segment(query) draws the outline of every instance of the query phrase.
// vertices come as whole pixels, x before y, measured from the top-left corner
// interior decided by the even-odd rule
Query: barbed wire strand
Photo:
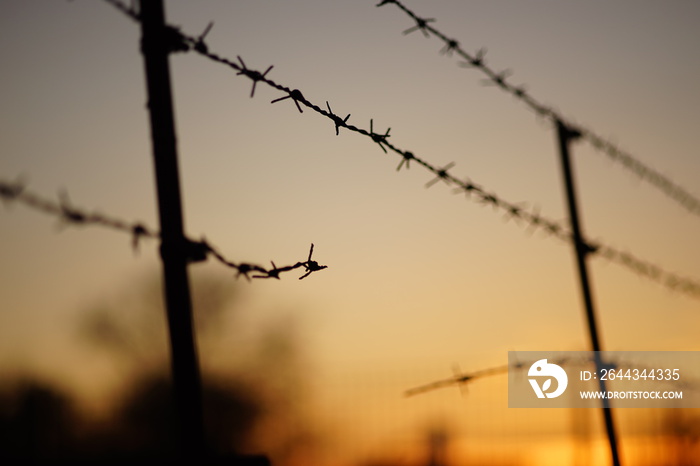
[[[0,199],[6,203],[11,202],[16,202],[48,215],[58,217],[62,224],[83,225],[94,225],[130,234],[132,238],[132,249],[137,252],[142,238],[161,239],[160,233],[140,222],[129,222],[97,212],[88,212],[78,209],[72,205],[65,190],[59,192],[59,200],[55,201],[27,191],[25,185],[21,181],[9,182],[0,180]],[[326,269],[327,265],[321,265],[312,258],[314,247],[312,242],[307,260],[279,268],[271,261],[272,268],[267,268],[259,265],[244,262],[236,263],[228,259],[216,248],[203,238],[199,242],[187,238],[182,246],[189,262],[198,262],[205,261],[209,255],[228,267],[236,270],[236,278],[242,276],[249,280],[253,278],[280,278],[280,274],[294,270],[303,268],[305,272],[299,279],[307,278],[311,273]]]
[[[246,76],[253,82],[252,95],[257,84],[261,82],[287,95],[274,99],[272,104],[288,99],[293,101],[299,112],[303,113],[302,105],[329,119],[334,123],[336,134],[343,128],[370,138],[375,143],[387,154],[387,148],[400,156],[401,160],[397,168],[397,172],[404,166],[408,169],[411,162],[418,164],[436,177],[425,185],[429,187],[441,180],[454,188],[454,193],[464,193],[468,199],[485,206],[492,206],[494,210],[503,212],[505,221],[513,219],[518,224],[526,224],[530,232],[538,229],[553,237],[568,242],[573,240],[571,233],[562,221],[557,221],[541,215],[536,206],[530,211],[525,203],[509,202],[493,192],[488,191],[468,179],[462,181],[447,171],[454,166],[454,162],[439,168],[410,151],[401,149],[389,142],[390,127],[383,133],[375,132],[372,118],[369,131],[349,123],[350,113],[344,119],[332,112],[329,102],[325,101],[328,111],[306,99],[299,89],[293,89],[276,82],[266,76],[273,66],[268,67],[264,73],[248,68],[240,56],[234,61],[210,51],[201,34],[197,37],[185,35],[178,27],[167,25],[167,38],[170,42],[169,49],[175,52],[192,51],[210,60],[228,67],[236,71],[236,75]],[[586,245],[589,253],[598,255],[639,275],[662,285],[672,291],[684,293],[695,298],[700,298],[700,282],[665,270],[659,266],[625,251],[600,243],[591,243]],[[114,6],[138,23],[139,19],[137,11],[124,5],[118,0],[103,0]],[[206,32],[210,30],[208,25]]]
[[[437,389],[444,388],[455,385],[463,386],[477,379],[488,376],[506,373],[511,369],[511,366],[506,365],[504,366],[498,366],[481,370],[463,374],[457,373],[453,377],[432,382],[406,390],[403,394],[407,397],[413,396],[429,392]]]
[[[404,396],[409,397],[448,387],[455,385],[463,387],[476,380],[483,378],[507,373],[512,370],[522,370],[531,366],[535,361],[526,362],[517,360],[515,363],[488,368],[466,373],[457,373],[452,377],[432,382],[405,390]],[[622,360],[604,360],[602,368],[609,370],[632,369],[647,370],[645,371],[653,370],[652,368]],[[550,361],[553,363],[561,366],[572,365],[582,366],[595,363],[594,358],[579,358],[561,357]],[[695,390],[700,389],[700,381],[692,380],[686,378],[682,381],[675,381],[674,385],[680,388]]]
[[[377,7],[389,4],[393,4],[403,11],[415,21],[416,25],[403,31],[404,35],[419,30],[428,38],[431,34],[443,41],[444,45],[439,53],[450,56],[455,54],[466,60],[459,65],[466,67],[478,69],[486,76],[484,84],[491,84],[512,95],[541,117],[548,118],[554,122],[561,121],[568,127],[577,130],[586,141],[597,151],[605,154],[644,181],[646,181],[693,214],[700,216],[700,199],[659,171],[651,167],[617,145],[588,128],[571,120],[549,106],[544,104],[529,93],[524,85],[515,85],[507,80],[513,73],[508,69],[499,71],[487,65],[485,59],[486,49],[482,48],[473,53],[466,52],[457,40],[447,36],[430,24],[436,22],[434,18],[425,19],[418,16],[398,0],[382,0]]]

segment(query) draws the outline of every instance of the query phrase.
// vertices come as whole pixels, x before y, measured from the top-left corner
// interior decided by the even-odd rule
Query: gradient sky
[[[249,80],[192,53],[171,58],[186,229],[195,238],[203,234],[233,261],[286,264],[305,259],[310,242],[316,243],[315,259],[330,267],[300,282],[292,272],[279,281],[231,282],[243,290],[248,326],[291,313],[302,326],[318,403],[347,421],[343,428],[354,446],[337,449],[369,458],[386,445],[412,439],[415,429],[443,419],[460,439],[482,429],[497,436],[526,417],[505,411],[505,377],[476,383],[465,399],[455,389],[405,400],[402,390],[448,376],[453,362],[468,371],[507,363],[507,350],[576,350],[588,347],[572,253],[568,245],[505,221],[502,214],[468,200],[440,182],[426,191],[431,175],[416,165],[396,173],[399,156],[384,153],[366,137],[343,130],[336,136],[332,122],[308,110],[301,115],[290,100],[269,104],[283,94],[260,83],[252,100]],[[166,10],[168,20],[194,36],[215,20],[207,39],[210,49],[261,71],[274,64],[268,78],[295,89],[322,108],[328,100],[335,112],[360,127],[381,132],[391,126],[391,142],[439,166],[456,161],[452,174],[469,179],[508,200],[540,207],[544,216],[566,219],[554,130],[509,95],[482,83],[479,71],[457,67],[458,58],[439,55],[442,43],[417,32],[403,37],[412,20],[392,5],[375,8],[376,1],[168,1]],[[491,67],[514,70],[511,82],[524,84],[535,97],[612,140],[697,195],[700,58],[700,3],[689,1],[453,1],[407,2],[418,15],[438,19],[433,25],[471,51],[486,46]],[[157,226],[139,27],[103,1],[1,1],[0,7],[0,179],[26,178],[30,190],[52,197],[66,188],[74,205]],[[144,243],[138,256],[131,253],[128,236],[96,227],[57,227],[57,220],[10,203],[0,212],[0,368],[46,373],[86,388],[96,364],[85,363],[73,329],[86,306],[132,287],[134,280],[158,269],[155,243]],[[572,146],[585,233],[685,276],[700,278],[700,220],[583,142]],[[699,350],[700,301],[671,291],[601,259],[592,259],[591,270],[604,348],[612,350]],[[232,275],[213,263],[192,267]],[[562,419],[541,423],[555,433]]]

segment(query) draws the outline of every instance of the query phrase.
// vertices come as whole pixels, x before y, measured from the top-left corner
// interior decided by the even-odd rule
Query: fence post
[[[596,368],[599,373],[603,366],[603,362],[599,352],[602,351],[597,328],[595,312],[586,261],[587,255],[593,251],[583,238],[578,213],[573,176],[569,152],[569,142],[582,136],[579,132],[567,127],[564,123],[557,119],[557,131],[563,175],[571,226],[572,234],[585,310],[592,350],[594,351]],[[602,398],[602,406],[607,435],[611,452],[613,466],[621,466],[619,455],[612,409],[608,399]],[[606,384],[602,378],[598,376],[599,390],[606,392]]]
[[[142,53],[144,58],[153,153],[159,211],[165,300],[170,339],[172,378],[174,389],[175,408],[178,420],[179,444],[184,454],[191,458],[201,458],[204,451],[204,443],[200,377],[192,319],[192,310],[187,265],[189,259],[188,242],[184,234],[179,179],[174,118],[168,57],[171,45],[165,24],[163,0],[141,0],[140,5],[142,32]]]

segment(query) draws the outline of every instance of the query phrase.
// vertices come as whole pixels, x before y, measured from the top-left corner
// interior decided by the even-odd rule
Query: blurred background
[[[329,267],[299,282],[293,271],[276,280],[246,281],[214,261],[190,267],[210,440],[219,450],[267,454],[275,465],[606,465],[609,459],[599,411],[507,409],[507,377],[500,375],[407,398],[406,389],[450,377],[455,364],[466,372],[507,364],[508,350],[586,350],[589,346],[571,247],[467,199],[443,183],[424,189],[433,176],[417,165],[396,172],[400,157],[385,153],[369,139],[342,129],[337,137],[332,122],[309,110],[300,114],[290,99],[269,105],[283,94],[259,83],[251,100],[249,79],[191,53],[171,56],[186,230],[194,239],[204,235],[231,260],[282,266],[305,260],[313,241],[315,260]],[[165,449],[170,425],[165,408],[169,362],[156,241],[144,241],[134,254],[127,235],[96,227],[75,227],[8,201],[0,210],[0,435],[4,452],[54,457],[73,449],[115,452]],[[376,1],[166,1],[167,20],[195,36],[215,21],[206,39],[209,49],[262,72],[273,64],[268,77],[295,90],[360,127],[382,133],[390,127],[391,143],[440,167],[455,161],[452,173],[555,220],[567,218],[554,130],[511,96],[483,83],[480,72],[458,67],[459,59],[438,53],[444,44],[419,32],[401,35],[415,23],[393,5],[375,8]],[[489,65],[515,71],[510,82],[523,83],[536,98],[612,140],[697,195],[700,56],[699,3],[682,1],[437,1],[406,4],[468,51],[486,47]],[[0,180],[25,179],[28,189],[54,199],[64,189],[75,206],[158,227],[139,27],[105,2],[39,0],[31,2],[0,1]],[[572,145],[585,234],[685,276],[698,278],[700,220],[586,143]],[[699,350],[700,302],[595,257],[590,266],[603,346],[607,350]],[[699,409],[617,410],[623,462],[642,466],[698,464]]]

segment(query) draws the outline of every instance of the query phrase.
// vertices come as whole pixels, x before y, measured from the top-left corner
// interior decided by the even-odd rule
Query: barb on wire
[[[460,193],[465,193],[467,198],[470,198],[472,192],[476,192],[480,195],[484,192],[482,188],[477,185],[472,183],[468,178],[466,181],[458,183],[459,187],[455,188],[453,192],[457,194]]]
[[[506,83],[506,79],[511,76],[512,76],[513,72],[507,69],[497,73],[487,79],[482,80],[483,85],[492,85],[494,84],[502,88],[510,86]]]
[[[59,193],[59,205],[61,212],[63,222],[64,221],[67,223],[79,224],[83,224],[87,222],[87,215],[79,211],[72,207],[68,194],[66,190],[61,190]]]
[[[484,66],[485,64],[484,58],[486,54],[487,49],[483,47],[478,49],[476,53],[472,56],[466,57],[468,61],[459,63],[460,66],[467,68],[477,67],[478,68]],[[458,50],[459,45],[458,44],[453,47],[453,50]],[[452,43],[457,41],[450,39],[447,43]]]
[[[525,213],[525,208],[523,204],[519,205],[513,204],[506,208],[504,216],[505,220],[507,221],[513,218],[515,222],[519,224],[519,222],[522,218]]]
[[[425,185],[427,189],[442,179],[446,184],[450,184],[450,177],[447,171],[454,166],[456,162],[451,162],[442,168],[437,170],[436,177]]]
[[[410,160],[414,159],[414,157],[413,153],[408,151],[404,151],[402,155],[402,159],[397,167],[397,171],[401,171],[399,170],[405,165],[408,170],[410,167]]]
[[[392,128],[388,128],[384,134],[379,134],[374,132],[373,127],[373,121],[371,118],[370,123],[370,130],[369,134],[373,141],[377,143],[384,152],[387,153],[387,149],[383,146],[387,144],[387,138],[390,137],[389,133]]]
[[[237,56],[242,68],[237,74],[239,75],[244,74],[250,78],[253,82],[250,97],[253,99],[256,87],[258,81],[263,80],[268,73],[273,67],[272,65],[267,68],[265,72],[261,73],[257,71],[250,70],[246,67],[245,63],[241,57]],[[199,52],[204,54],[208,53],[208,48],[203,51]]]
[[[137,223],[132,226],[131,232],[132,236],[132,248],[135,253],[138,253],[139,249],[140,240],[144,237],[149,237],[149,231],[142,223]]]
[[[335,125],[336,135],[339,135],[339,129],[341,126],[345,126],[351,114],[349,114],[343,119],[333,113],[328,101],[326,101],[326,107],[327,105],[329,115],[333,121]]]
[[[416,25],[410,28],[403,31],[404,35],[408,34],[417,30],[421,30],[425,37],[429,37],[429,32],[432,32],[432,28],[427,24],[436,20],[432,18],[427,19],[419,17],[409,10],[402,4],[396,0],[383,0],[375,6],[379,7],[389,3],[392,3],[396,5],[410,16],[416,23]]]
[[[65,190],[60,191],[58,202],[27,191],[22,181],[10,182],[0,180],[0,197],[3,201],[20,203],[45,214],[59,218],[63,223],[83,226],[88,225],[100,226],[129,234],[132,238],[131,245],[134,252],[138,252],[140,241],[144,238],[157,239],[161,238],[160,233],[146,226],[140,222],[129,222],[113,217],[94,212],[87,212],[73,206]],[[254,264],[246,263],[236,263],[229,260],[205,239],[197,241],[186,238],[183,245],[166,245],[168,247],[179,247],[189,262],[198,262],[205,261],[210,254],[223,264],[237,271],[236,277],[242,276],[250,280],[249,273],[258,273],[251,278],[274,278],[279,279],[281,273],[304,268],[305,274],[300,279],[307,278],[311,273],[326,269],[327,265],[321,265],[311,257],[315,246],[312,244],[306,261],[300,261],[290,266],[278,267],[272,262],[271,269]],[[165,243],[160,247],[166,247]]]
[[[327,266],[323,265],[319,265],[318,262],[311,260],[314,248],[314,244],[312,243],[307,261],[301,264],[305,269],[307,273],[300,277],[299,278],[300,280],[307,277],[312,273],[327,268]]]
[[[450,40],[440,51],[440,53],[444,55],[451,56],[454,51],[459,47],[459,42],[455,40]]]
[[[495,210],[506,214],[506,219],[513,218],[519,220],[519,224],[525,224],[530,232],[539,230],[562,241],[571,242],[573,237],[564,222],[550,219],[540,214],[539,208],[535,207],[532,211],[525,210],[520,203],[511,202],[469,181],[465,182],[458,179],[447,171],[452,165],[439,168],[412,152],[398,148],[388,140],[390,128],[383,134],[374,132],[372,119],[369,130],[357,127],[347,122],[349,116],[342,120],[329,109],[325,110],[306,99],[300,91],[277,83],[259,72],[246,68],[239,57],[240,64],[208,50],[204,51],[193,47],[194,52],[210,60],[226,66],[256,82],[262,82],[286,95],[272,102],[292,98],[300,111],[302,105],[330,119],[339,129],[343,128],[370,138],[386,153],[390,150],[403,158],[396,170],[412,161],[423,167],[439,180],[457,187],[456,192],[464,192],[470,200],[483,205],[492,205]],[[700,285],[698,281],[682,277],[665,271],[660,267],[653,265],[653,269],[659,273],[644,273],[652,267],[651,263],[639,259],[621,261],[619,254],[597,254],[639,275],[644,276],[675,291],[683,292],[700,299]],[[480,68],[495,81],[500,75],[484,64],[485,48],[478,51],[472,56],[457,46],[454,50],[474,66]],[[523,91],[524,98],[544,116],[557,114],[535,100]],[[420,19],[397,0],[385,0],[378,5],[393,3],[403,10],[416,21]],[[448,43],[452,41],[430,25],[426,25],[426,29]],[[186,43],[195,44],[198,38],[188,36],[178,30]],[[509,90],[516,89],[502,76],[502,86]],[[575,125],[570,125],[580,131],[585,138],[587,131]],[[127,15],[138,22],[138,16]],[[118,0],[105,0],[112,5]],[[315,270],[311,264],[307,270]]]
[[[425,37],[429,37],[428,28],[428,22],[433,22],[436,20],[433,18],[426,19],[422,18],[416,18],[416,25],[403,31],[403,34],[406,35],[417,30],[419,30],[423,33]]]
[[[477,379],[488,376],[503,373],[507,373],[511,366],[505,365],[463,374],[456,374],[453,377],[433,382],[406,390],[403,394],[407,397],[425,393],[430,391],[455,385],[465,385]]]
[[[215,22],[211,21],[200,36],[197,39],[194,45],[194,48],[199,51],[206,52],[209,50],[204,40],[206,36],[211,30]]]
[[[700,217],[700,199],[689,191],[663,174],[622,149],[617,145],[584,126],[575,123],[550,107],[539,101],[526,91],[524,85],[517,86],[507,81],[512,73],[508,70],[498,72],[486,65],[484,58],[486,49],[482,48],[472,54],[461,48],[457,40],[447,36],[428,23],[435,19],[423,20],[398,0],[387,0],[375,5],[379,7],[390,3],[395,5],[409,16],[416,22],[416,26],[404,31],[404,34],[420,29],[427,38],[431,33],[445,43],[444,47],[439,51],[443,54],[450,55],[455,53],[466,61],[458,63],[460,66],[479,69],[486,77],[482,82],[492,84],[511,94],[540,116],[564,122],[571,128],[576,128],[594,149],[605,154],[611,159],[620,163],[623,167],[650,184],[690,212]]]
[[[286,96],[272,100],[271,103],[275,103],[286,99],[291,98],[294,102],[296,106],[300,113],[304,113],[298,102],[306,100],[298,89],[295,89],[288,92],[290,93]]]

